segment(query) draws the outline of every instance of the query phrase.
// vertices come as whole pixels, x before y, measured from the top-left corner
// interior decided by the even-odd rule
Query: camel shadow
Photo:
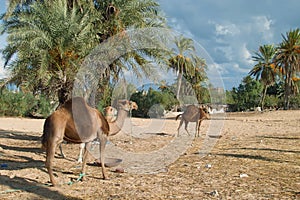
[[[37,195],[41,198],[57,200],[55,199],[63,199],[80,200],[81,198],[66,196],[57,191],[54,191],[49,188],[49,186],[40,184],[33,180],[16,176],[12,178],[8,177],[10,176],[2,175],[0,181],[0,185],[5,185],[9,187],[11,189],[0,191],[0,196],[4,197],[4,199],[7,195],[9,199],[9,193],[23,191]]]

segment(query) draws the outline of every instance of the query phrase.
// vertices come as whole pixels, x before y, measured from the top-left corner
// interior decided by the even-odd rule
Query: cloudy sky
[[[278,44],[282,39],[281,35],[292,29],[300,27],[300,2],[297,0],[287,0],[283,1],[273,0],[176,0],[158,0],[164,13],[168,20],[169,25],[177,31],[192,39],[198,44],[202,46],[210,56],[221,75],[225,89],[229,90],[239,85],[243,77],[247,75],[253,64],[251,57],[261,44]],[[5,9],[5,0],[0,0],[0,12],[2,13]],[[0,60],[0,77],[3,77],[4,72],[3,67],[3,60]],[[4,46],[5,37],[0,35],[0,48]]]
[[[238,86],[241,82],[242,78],[247,75],[253,64],[251,57],[261,44],[278,44],[283,40],[281,35],[292,29],[300,27],[300,2],[296,0],[276,1],[278,0],[254,0],[250,1],[246,0],[159,0],[163,11],[168,19],[169,24],[179,32],[183,33],[185,36],[190,37],[200,44],[208,53],[215,63],[221,75],[226,89],[231,89]]]

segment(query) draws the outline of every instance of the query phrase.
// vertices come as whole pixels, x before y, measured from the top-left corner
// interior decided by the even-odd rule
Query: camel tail
[[[181,115],[183,114],[180,114],[176,116],[176,121]]]
[[[49,120],[48,117],[45,121],[43,131],[43,135],[41,136],[41,140],[42,146],[40,147],[44,150],[46,150],[48,141],[49,133],[50,129],[49,128]]]

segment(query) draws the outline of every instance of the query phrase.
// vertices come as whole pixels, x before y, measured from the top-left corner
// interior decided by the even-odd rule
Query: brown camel
[[[132,106],[132,103],[126,100],[119,102],[119,115],[123,117],[123,121],[121,118],[113,123],[108,123],[102,114],[97,110],[88,106],[82,97],[75,97],[68,101],[45,120],[42,138],[42,146],[46,151],[46,160],[45,164],[49,174],[51,182],[53,186],[57,185],[53,175],[52,164],[57,146],[64,140],[71,143],[85,143],[85,150],[83,158],[82,170],[82,174],[85,174],[87,161],[89,153],[87,150],[91,148],[91,142],[97,139],[100,141],[100,158],[103,178],[108,179],[104,164],[104,151],[107,140],[107,136],[110,134],[116,134],[115,131],[120,130],[124,122],[124,117],[128,112]],[[135,102],[133,105],[136,106]]]
[[[125,111],[122,109],[119,110],[119,111],[115,108],[111,106],[109,106],[105,108],[105,118],[109,124],[111,130],[112,128],[113,130],[109,132],[109,136],[116,135],[120,130],[120,129],[123,125],[123,123],[125,119],[128,115],[127,111]],[[84,162],[83,161],[83,152],[85,147],[85,143],[81,143],[80,145],[80,149],[78,158],[77,162],[80,163]],[[133,109],[137,110],[138,108],[137,104],[134,102],[130,102],[130,110],[134,110]],[[112,123],[117,121],[118,119],[121,123],[119,128],[113,128]],[[61,150],[62,153],[61,145],[59,146]]]
[[[185,129],[188,134],[189,135],[190,135],[187,129],[188,123],[191,122],[196,122],[195,138],[198,135],[199,138],[200,126],[202,121],[209,118],[208,113],[206,108],[200,107],[200,108],[194,105],[188,105],[186,109],[183,114],[178,114],[180,115],[176,116],[176,120],[180,117],[178,116],[182,116],[179,126],[177,130],[178,130],[177,136],[179,136],[179,130],[183,123],[184,121],[185,123]]]

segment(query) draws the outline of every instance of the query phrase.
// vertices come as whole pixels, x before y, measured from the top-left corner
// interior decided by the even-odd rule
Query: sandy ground
[[[110,138],[107,148],[107,157],[119,158],[123,160],[119,166],[108,168],[109,180],[102,180],[101,168],[93,165],[94,159],[90,158],[85,181],[77,181],[80,173],[81,164],[76,163],[79,146],[74,144],[63,144],[63,148],[67,158],[62,158],[58,150],[54,163],[54,169],[56,178],[60,184],[58,187],[49,187],[49,177],[44,166],[45,154],[40,148],[40,141],[44,120],[17,118],[0,118],[0,199],[300,199],[300,111],[274,111],[261,113],[229,113],[224,120],[221,116],[214,116],[209,120],[204,121],[201,127],[201,138],[195,138],[186,134],[182,127],[179,137],[172,137],[176,134],[179,122],[173,119],[163,120],[140,119],[134,118],[128,120],[122,133]],[[189,124],[189,133],[194,134],[194,124]],[[124,169],[124,173],[116,172],[117,168]]]

